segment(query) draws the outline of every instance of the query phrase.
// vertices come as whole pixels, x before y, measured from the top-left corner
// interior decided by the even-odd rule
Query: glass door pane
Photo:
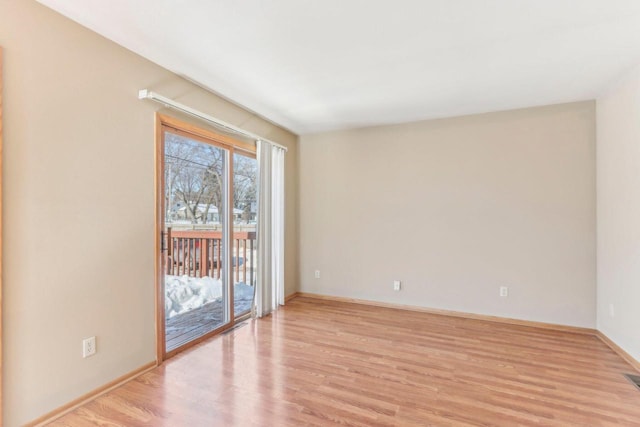
[[[257,201],[257,160],[253,157],[235,152],[233,156],[233,238],[232,275],[234,286],[234,317],[242,316],[250,311],[253,300],[256,278],[256,255],[257,247],[256,243]]]
[[[226,256],[227,238],[225,231],[228,205],[228,166],[229,150],[169,131],[164,131],[164,228],[166,249],[164,261],[165,331],[165,351],[170,352],[189,342],[224,326],[232,320],[229,311],[228,272],[224,266],[229,264]]]

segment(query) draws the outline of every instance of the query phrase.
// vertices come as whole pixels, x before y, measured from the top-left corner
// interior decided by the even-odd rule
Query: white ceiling
[[[640,60],[640,0],[223,0],[38,0],[44,4],[158,64],[192,80],[278,124],[300,134],[329,130],[452,116],[591,99]]]

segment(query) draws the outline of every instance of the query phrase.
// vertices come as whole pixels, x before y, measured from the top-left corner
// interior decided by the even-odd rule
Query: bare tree
[[[224,171],[224,149],[194,141],[176,134],[167,133],[165,140],[166,184],[166,197],[168,205],[173,209],[172,202],[176,197],[184,206],[186,217],[194,223],[198,221],[206,222],[209,210],[213,206],[220,207],[222,200],[222,178]],[[200,208],[203,204],[207,207],[202,212]]]
[[[234,155],[234,181],[233,185],[234,197],[234,208],[242,209],[242,221],[249,222],[251,215],[251,209],[257,200],[257,163],[256,159],[241,155]]]
[[[207,222],[209,212],[214,206],[218,211],[219,220],[224,221],[225,209],[224,186],[226,150],[216,146],[192,140],[177,134],[167,133],[165,137],[165,158],[166,204],[172,210],[176,208],[178,200],[185,211],[185,218],[191,220],[192,223]],[[243,210],[242,219],[248,222],[251,216],[251,209],[255,204],[257,196],[257,159],[238,154],[234,154],[233,200],[234,208]]]

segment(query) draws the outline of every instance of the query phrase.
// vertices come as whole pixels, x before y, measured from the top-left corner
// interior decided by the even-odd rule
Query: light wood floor
[[[152,371],[101,397],[51,424],[55,426],[290,426],[305,425],[392,426],[619,426],[640,426],[640,392],[621,375],[634,372],[630,366],[598,339],[592,336],[383,308],[297,297],[274,316],[256,321],[180,354]]]

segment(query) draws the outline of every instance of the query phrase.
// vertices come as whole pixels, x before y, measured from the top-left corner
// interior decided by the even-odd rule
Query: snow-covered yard
[[[178,314],[184,313],[198,308],[209,303],[222,301],[222,284],[221,280],[208,277],[198,278],[183,276],[175,276],[167,275],[165,278],[165,315],[167,319],[171,318]],[[234,286],[234,305],[237,307],[243,307],[250,308],[254,293],[254,288],[244,283],[236,283]]]

